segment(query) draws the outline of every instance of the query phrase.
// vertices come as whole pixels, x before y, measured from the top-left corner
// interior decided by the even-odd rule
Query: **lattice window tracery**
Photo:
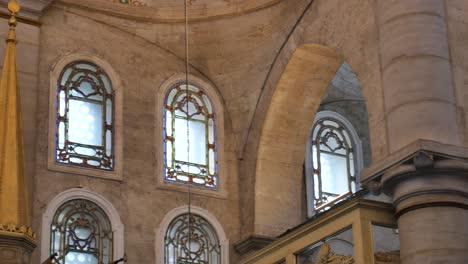
[[[103,210],[96,204],[90,201],[81,199],[75,199],[64,203],[56,212],[53,218],[50,228],[50,255],[57,253],[56,259],[59,264],[107,264],[112,263],[113,257],[113,234],[110,220]]]
[[[312,132],[310,149],[312,167],[312,179],[314,207],[320,209],[324,209],[323,206],[340,199],[356,191],[357,179],[356,180],[357,168],[357,164],[353,139],[345,126],[339,121],[330,117],[318,119],[314,125]]]
[[[76,166],[106,170],[111,171],[114,169],[114,151],[113,147],[114,127],[114,94],[111,82],[109,78],[105,72],[95,64],[88,62],[80,61],[71,63],[64,68],[58,81],[57,86],[56,139],[56,162]]]
[[[202,264],[221,264],[221,246],[216,232],[210,223],[200,216],[192,214],[184,214],[177,217],[172,221],[167,230],[164,241],[165,255],[165,264],[183,264],[187,263]]]
[[[177,84],[170,89],[165,99],[163,112],[164,162],[164,175],[166,182],[183,183],[212,189],[216,189],[218,185],[217,145],[216,140],[215,113],[210,100],[206,94],[200,89],[193,85],[189,85],[187,90],[186,84]],[[189,133],[187,133],[187,125],[189,129]],[[189,148],[186,147],[189,141]]]

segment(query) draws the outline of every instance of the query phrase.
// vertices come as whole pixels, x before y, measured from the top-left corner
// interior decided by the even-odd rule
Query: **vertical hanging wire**
[[[191,238],[192,234],[191,221],[191,189],[192,179],[190,173],[190,130],[189,117],[190,119],[189,110],[189,102],[190,97],[189,90],[189,56],[188,23],[188,0],[184,0],[185,29],[185,77],[186,99],[186,111],[187,117],[186,121],[187,137],[187,173],[189,181],[188,184],[188,216],[187,220],[188,228],[188,256],[191,260]]]

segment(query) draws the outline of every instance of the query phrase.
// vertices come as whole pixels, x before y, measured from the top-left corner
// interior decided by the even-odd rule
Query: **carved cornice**
[[[21,8],[21,16],[17,18],[21,22],[22,19],[26,23],[38,25],[40,24],[38,21],[43,14],[47,8],[54,0],[20,0]],[[0,0],[0,12],[8,13],[6,6],[10,0]],[[31,23],[34,21],[36,23]]]
[[[270,237],[260,236],[256,236],[254,235],[238,242],[234,245],[235,250],[241,255],[245,255],[247,254],[261,249],[273,242],[275,239]]]
[[[36,235],[33,231],[31,227],[23,226],[25,225],[19,226],[13,223],[9,223],[7,224],[3,224],[5,225],[0,224],[0,233],[7,235],[9,234],[13,236],[24,236],[33,241],[35,241],[36,237]]]
[[[428,140],[419,139],[395,152],[384,159],[374,163],[371,167],[364,169],[361,175],[361,184],[367,186],[369,190],[380,193],[383,183],[395,179],[395,177],[402,176],[414,173],[433,173],[440,172],[447,173],[468,174],[468,148],[445,144]]]

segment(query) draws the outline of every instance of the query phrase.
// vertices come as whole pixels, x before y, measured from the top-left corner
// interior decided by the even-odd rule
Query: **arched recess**
[[[255,208],[254,231],[255,235],[275,236],[300,223],[303,217],[302,206],[301,188],[303,164],[305,155],[304,151],[315,115],[325,91],[336,72],[343,62],[343,58],[330,48],[315,44],[305,44],[295,50],[278,83],[267,111],[259,142],[257,157],[255,181]]]
[[[173,209],[166,214],[158,228],[157,227],[155,231],[156,235],[155,244],[156,260],[156,264],[164,264],[164,241],[166,232],[172,220],[181,215],[189,212],[187,204]],[[208,211],[200,207],[191,205],[190,210],[191,213],[196,214],[202,217],[210,223],[216,232],[218,236],[221,247],[221,264],[229,264],[229,241],[225,234],[224,230],[222,226],[215,216]]]
[[[214,111],[216,116],[215,120],[216,132],[216,141],[218,153],[218,187],[215,191],[202,188],[192,188],[192,192],[215,197],[225,198],[229,195],[227,183],[230,176],[228,172],[226,158],[225,147],[226,143],[225,138],[225,127],[226,113],[223,99],[218,90],[211,82],[190,74],[188,80],[191,84],[202,90],[208,97],[213,105]],[[156,181],[158,188],[170,189],[184,192],[188,191],[186,185],[170,183],[164,181],[163,173],[164,169],[163,164],[163,152],[160,146],[163,146],[163,126],[162,126],[164,102],[167,93],[176,83],[185,82],[186,78],[185,74],[181,73],[176,73],[165,80],[159,87],[156,94],[155,125],[155,135],[157,144],[155,146],[157,168],[155,172]]]
[[[73,188],[62,192],[56,196],[51,200],[42,216],[41,248],[41,261],[45,261],[49,257],[50,245],[50,226],[55,213],[61,205],[71,200],[78,199],[84,199],[95,203],[104,211],[109,218],[113,231],[114,240],[113,245],[114,256],[116,260],[124,256],[124,226],[121,220],[118,212],[112,204],[106,198],[99,194],[83,188]]]
[[[81,53],[72,53],[59,58],[54,64],[50,72],[49,99],[49,116],[48,139],[48,169],[63,172],[97,177],[118,180],[122,180],[123,160],[123,85],[119,76],[112,66],[105,60],[95,55],[79,52]],[[64,68],[69,64],[78,61],[83,61],[90,62],[97,65],[107,74],[111,81],[114,98],[113,124],[114,128],[113,144],[115,159],[115,166],[113,171],[96,170],[77,166],[70,166],[56,163],[56,148],[55,144],[57,100],[57,83]]]

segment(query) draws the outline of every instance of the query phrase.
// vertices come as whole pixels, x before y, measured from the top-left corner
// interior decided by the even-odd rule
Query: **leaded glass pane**
[[[173,220],[166,231],[165,240],[165,264],[184,264],[188,263],[199,264],[217,264],[221,263],[221,247],[216,232],[209,222],[200,216],[193,214],[185,214],[177,217]]]
[[[313,128],[311,142],[312,142],[310,164],[313,171],[312,179],[314,195],[314,206],[320,210],[324,209],[330,205],[330,203],[338,200],[346,195],[356,191],[356,186],[355,177],[357,169],[354,151],[354,143],[350,135],[345,126],[338,121],[332,118],[325,118],[317,121]]]
[[[111,84],[109,79],[105,72],[96,65],[88,62],[75,62],[66,66],[62,72],[57,84],[57,100],[56,153],[56,161],[63,164],[107,170],[113,170],[114,166],[113,141],[113,93]]]
[[[165,102],[163,120],[165,149],[164,152],[164,170],[165,180],[169,182],[184,183],[215,189],[217,188],[217,156],[215,118],[212,105],[208,98],[201,89],[193,85],[177,84],[168,91]]]
[[[65,202],[56,212],[51,223],[50,254],[58,253],[56,259],[60,264],[107,264],[111,263],[112,257],[113,234],[110,222],[104,211],[96,204],[87,200],[78,199]]]

